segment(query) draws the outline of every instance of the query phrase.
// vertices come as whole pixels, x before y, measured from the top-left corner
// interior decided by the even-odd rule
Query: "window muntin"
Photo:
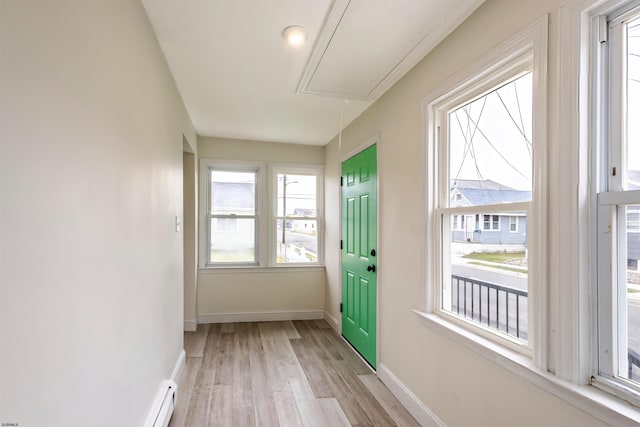
[[[209,189],[207,233],[208,239],[207,264],[238,264],[256,263],[257,199],[256,187],[257,181],[257,170],[229,170],[208,168],[208,185]]]
[[[277,185],[276,204],[277,215],[275,219],[276,241],[276,263],[280,264],[303,263],[318,263],[318,200],[317,193],[319,176],[315,174],[277,172],[275,177]]]
[[[490,231],[499,231],[500,229],[500,216],[498,215],[492,215],[486,214],[484,215],[483,216],[483,230]]]
[[[439,147],[441,168],[447,172],[440,179],[438,200],[443,202],[436,210],[438,227],[441,231],[440,247],[439,310],[527,347],[528,343],[528,244],[525,232],[509,232],[509,217],[521,217],[525,223],[531,210],[533,161],[532,124],[532,72],[524,66],[514,68],[513,72],[484,93],[449,109],[444,108],[438,112],[444,125]],[[459,231],[460,223],[459,216],[466,217],[464,232]]]

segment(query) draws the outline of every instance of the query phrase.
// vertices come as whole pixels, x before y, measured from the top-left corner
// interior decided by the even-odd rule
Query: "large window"
[[[617,9],[594,19],[594,27],[600,29],[599,38],[593,41],[597,51],[594,74],[603,91],[598,101],[598,121],[605,125],[597,139],[594,161],[597,193],[597,247],[598,363],[595,372],[598,383],[631,393],[636,399],[640,397],[640,275],[637,270],[640,257],[640,127],[640,19],[640,7],[619,7],[616,2]]]
[[[305,173],[288,172],[284,169],[278,167],[275,171],[276,189],[276,217],[274,218],[276,234],[275,238],[276,256],[276,263],[280,264],[295,263],[318,263],[318,239],[320,234],[319,227],[318,191],[320,177],[318,173],[309,171]]]
[[[316,265],[322,264],[323,236],[322,210],[323,176],[321,167],[310,165],[268,165],[258,162],[235,161],[203,159],[201,165],[202,218],[201,222],[202,240],[200,263],[202,267],[254,267]]]
[[[470,91],[467,99],[462,98],[462,104],[440,110],[442,123],[440,148],[444,154],[441,159],[442,176],[438,188],[442,200],[449,202],[451,190],[463,195],[467,203],[441,204],[437,210],[442,238],[440,247],[442,275],[439,279],[440,309],[491,331],[526,343],[528,339],[528,264],[526,235],[515,236],[508,232],[502,233],[501,221],[507,223],[514,214],[524,215],[525,220],[530,209],[532,193],[532,78],[530,61],[525,61],[492,87],[478,94]],[[456,238],[456,218],[472,211],[478,219],[470,234],[463,239]],[[454,228],[449,230],[452,217]]]
[[[431,207],[429,216],[434,245],[430,248],[427,277],[433,289],[426,294],[433,295],[430,310],[447,320],[485,337],[527,354],[533,355],[534,295],[540,283],[531,278],[542,277],[543,261],[539,253],[541,237],[544,232],[544,177],[535,174],[543,174],[546,154],[544,120],[546,22],[542,23],[530,33],[494,55],[494,60],[478,66],[475,73],[458,76],[427,104],[430,138],[428,169],[435,172],[430,176],[434,184],[428,197]]]

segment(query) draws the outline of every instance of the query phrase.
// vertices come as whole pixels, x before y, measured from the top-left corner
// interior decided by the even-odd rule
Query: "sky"
[[[450,178],[481,180],[489,179],[518,190],[532,191],[532,74],[528,73],[454,111],[449,114],[450,150]]]

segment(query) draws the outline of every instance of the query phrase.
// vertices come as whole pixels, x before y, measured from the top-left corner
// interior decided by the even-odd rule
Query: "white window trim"
[[[269,256],[269,266],[281,268],[286,268],[324,265],[324,167],[319,165],[307,165],[280,163],[270,163],[269,166],[269,219],[270,223],[268,228]],[[278,218],[277,211],[277,173],[297,174],[302,175],[316,175],[316,212],[318,243],[317,252],[317,262],[301,263],[277,263],[276,238],[275,220]]]
[[[263,240],[260,235],[265,228],[266,224],[265,211],[265,165],[261,162],[239,161],[234,161],[214,159],[201,159],[200,164],[200,203],[201,209],[199,223],[199,268],[240,267],[249,267],[261,265],[264,261],[266,252],[263,244]],[[208,250],[207,246],[209,242],[208,230],[209,226],[207,223],[208,219],[209,200],[210,194],[209,172],[210,168],[233,171],[256,171],[256,224],[255,241],[256,259],[255,263],[210,263],[207,256]]]
[[[501,219],[502,215],[497,214],[485,213],[483,214],[482,215],[482,231],[501,231]],[[484,219],[485,215],[489,215],[489,228],[485,228],[486,223]],[[497,228],[492,227],[494,223],[493,219],[494,216],[498,216],[497,227]]]
[[[437,228],[437,215],[444,213],[435,197],[446,197],[436,191],[443,172],[437,168],[439,163],[437,148],[440,124],[436,122],[436,109],[440,109],[443,98],[449,106],[475,95],[480,95],[505,79],[514,75],[515,70],[520,69],[533,60],[533,116],[533,133],[536,139],[536,147],[534,151],[533,172],[534,197],[530,216],[535,233],[529,234],[530,254],[536,264],[530,264],[529,283],[533,285],[529,289],[529,342],[527,347],[494,333],[488,333],[488,338],[517,353],[523,353],[532,356],[536,365],[546,370],[546,344],[547,318],[545,313],[546,289],[546,249],[544,245],[546,241],[546,152],[547,129],[546,124],[547,105],[546,100],[548,17],[544,16],[540,19],[440,86],[423,103],[423,117],[427,118],[425,144],[428,148],[425,171],[427,224],[424,241],[425,267],[423,272],[425,287],[425,301],[422,312],[433,314],[422,318],[430,319],[434,316],[453,327],[461,325],[469,329],[468,322],[460,320],[439,310],[437,285],[441,276],[439,242],[441,233]],[[475,335],[484,336],[482,329],[474,326],[470,329]],[[466,208],[450,208],[458,214]],[[527,210],[530,204],[526,203],[520,210]],[[480,213],[478,207],[470,207],[476,213]]]
[[[584,37],[589,43],[591,55],[587,72],[590,77],[590,83],[586,96],[589,101],[591,125],[589,129],[588,147],[590,156],[588,169],[595,178],[590,184],[591,212],[597,213],[597,219],[592,222],[591,256],[595,261],[592,267],[593,277],[598,279],[591,281],[591,286],[596,313],[592,335],[594,344],[591,371],[593,385],[628,401],[640,407],[640,391],[638,387],[616,378],[613,371],[617,364],[627,365],[626,354],[620,355],[614,338],[616,334],[626,339],[626,323],[618,324],[616,310],[622,310],[623,317],[626,309],[621,300],[614,304],[617,293],[610,290],[616,285],[618,267],[611,268],[613,234],[604,229],[615,214],[619,205],[638,204],[640,191],[622,191],[622,173],[613,178],[608,175],[609,168],[623,158],[621,147],[609,141],[621,141],[620,130],[625,123],[613,124],[613,119],[625,120],[621,105],[610,101],[624,97],[622,83],[619,79],[611,79],[610,74],[620,74],[621,51],[612,48],[621,46],[621,33],[610,31],[606,15],[614,15],[612,22],[619,24],[628,11],[640,7],[640,1],[615,1],[597,2],[598,7],[589,12],[590,37]],[[626,217],[619,215],[617,223],[626,224]],[[600,85],[601,81],[612,82],[606,88]],[[626,265],[627,260],[618,259],[619,263]],[[622,165],[616,167],[622,172]]]
[[[518,233],[519,231],[519,216],[513,215],[509,215],[508,218],[508,229],[509,233]],[[511,230],[511,219],[514,218],[515,220],[515,230]]]
[[[317,268],[324,268],[324,166],[315,164],[264,163],[266,162],[226,160],[209,158],[202,158],[200,162],[200,186],[199,193],[200,207],[199,230],[199,273],[214,270],[221,272],[255,272],[266,271],[270,269],[288,269],[292,271],[310,271]],[[207,217],[208,201],[210,190],[208,180],[208,171],[210,167],[232,170],[257,170],[256,198],[257,202],[256,263],[224,263],[208,264],[207,254]],[[277,187],[275,182],[277,171],[283,171],[294,174],[314,174],[318,176],[317,183],[318,258],[318,263],[298,263],[276,264],[275,229],[276,207]]]

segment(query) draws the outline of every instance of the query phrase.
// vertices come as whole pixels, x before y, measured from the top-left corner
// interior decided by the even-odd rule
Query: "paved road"
[[[471,265],[462,265],[452,264],[452,274],[470,278],[485,282],[493,283],[511,287],[522,290],[527,290],[527,276],[523,274],[507,272],[508,271],[485,268],[481,268]]]
[[[452,267],[452,274],[470,278],[485,282],[494,283],[519,289],[527,290],[527,279],[525,275],[486,268],[481,268],[471,265],[458,265],[454,264]],[[628,347],[640,354],[640,293],[630,293],[628,301]],[[526,332],[527,318],[526,313],[527,305],[525,303],[520,305],[520,329],[526,339]],[[496,303],[495,299],[492,295],[489,302],[489,313],[495,313],[496,304],[499,304],[500,310],[504,310],[504,302]],[[510,333],[514,332],[510,329],[515,323],[516,314],[513,312],[515,305],[511,304],[509,311]],[[633,367],[633,380],[640,382],[640,367]],[[504,330],[505,318],[501,313],[499,321],[499,328]],[[476,287],[474,298],[474,307],[478,307],[479,303]],[[470,292],[468,289],[467,304],[468,309],[470,312],[471,302]],[[486,304],[482,312],[483,318],[486,319]],[[462,298],[460,304],[462,308],[464,302],[464,298]],[[492,327],[495,327],[493,318],[491,321]],[[477,320],[477,315],[473,317]]]
[[[304,247],[308,251],[313,253],[317,253],[317,237],[309,235],[290,231],[285,231],[285,238],[286,242],[294,245]]]

